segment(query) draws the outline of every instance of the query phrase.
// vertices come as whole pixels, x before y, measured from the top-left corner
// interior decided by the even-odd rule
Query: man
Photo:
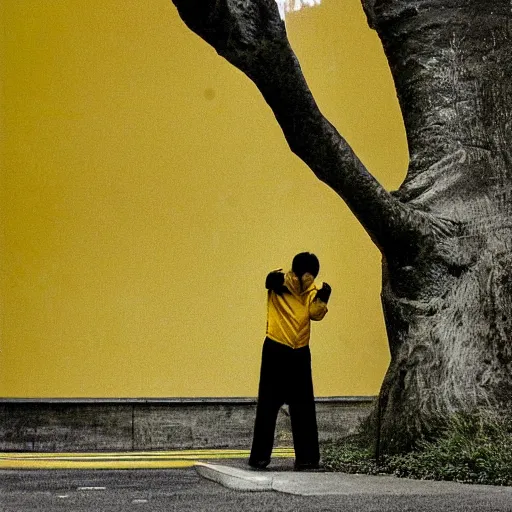
[[[270,273],[267,277],[268,300],[266,336],[263,347],[258,399],[253,441],[249,464],[253,469],[264,469],[270,462],[277,416],[280,408],[284,403],[288,403],[290,415],[295,453],[295,470],[318,469],[320,459],[311,367],[311,358],[309,346],[311,320],[318,321],[324,318],[327,311],[327,305],[331,292],[330,286],[325,282],[319,290],[314,281],[319,272],[319,260],[314,254],[303,252],[294,257],[291,271],[284,273],[281,269]]]

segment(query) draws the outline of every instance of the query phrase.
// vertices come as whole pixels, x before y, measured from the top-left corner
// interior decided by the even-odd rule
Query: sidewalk
[[[284,493],[305,496],[348,495],[432,496],[465,494],[479,494],[484,495],[490,499],[494,497],[510,501],[512,511],[512,487],[503,487],[405,479],[391,476],[373,476],[326,472],[294,472],[292,460],[282,460],[276,464],[275,470],[255,471],[248,468],[246,461],[237,460],[220,464],[199,462],[195,464],[195,468],[199,475],[207,479],[212,480],[228,488],[241,491],[276,491]]]

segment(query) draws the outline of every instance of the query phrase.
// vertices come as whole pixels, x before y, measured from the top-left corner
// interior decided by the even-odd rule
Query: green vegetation
[[[377,466],[372,449],[360,442],[348,440],[323,445],[323,461],[327,470],[353,473],[376,474],[393,474],[400,477],[437,480],[450,480],[460,482],[499,485],[512,485],[512,419],[493,419],[475,414],[460,414],[453,417],[447,426],[435,441],[418,441],[417,449],[403,455],[384,456]]]

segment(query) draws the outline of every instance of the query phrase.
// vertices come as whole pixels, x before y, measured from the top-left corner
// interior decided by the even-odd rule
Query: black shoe
[[[294,471],[310,471],[314,472],[323,471],[323,469],[319,463],[301,463],[295,462],[294,467]]]
[[[249,465],[252,469],[257,470],[265,470],[268,465],[269,465],[270,461],[270,460],[255,461],[249,460]]]

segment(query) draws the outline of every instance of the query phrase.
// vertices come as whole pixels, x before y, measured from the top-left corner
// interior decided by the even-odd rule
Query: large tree
[[[173,0],[185,24],[254,82],[273,111],[292,151],[346,202],[382,253],[383,269],[382,302],[392,359],[381,389],[377,411],[382,451],[392,452],[410,448],[419,437],[434,432],[453,412],[479,410],[499,411],[510,407],[512,394],[512,216],[512,8],[510,0],[362,0],[369,23],[380,36],[393,75],[404,118],[411,160],[405,180],[398,191],[389,193],[371,175],[338,132],[320,112],[304,78],[274,0]]]

